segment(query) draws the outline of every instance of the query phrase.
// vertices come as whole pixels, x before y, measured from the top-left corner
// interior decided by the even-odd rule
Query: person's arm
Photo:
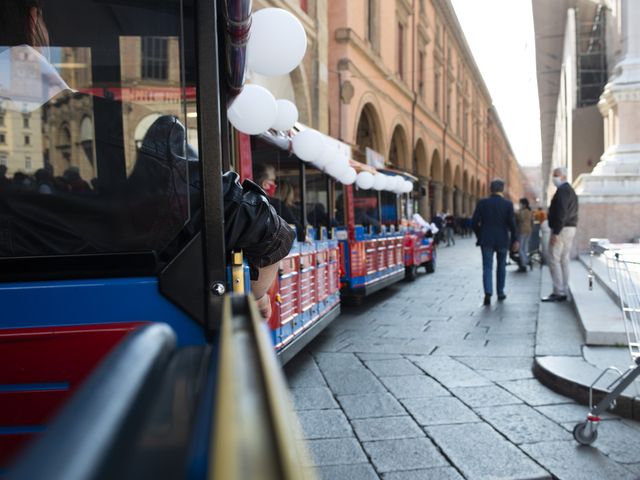
[[[271,315],[271,303],[269,295],[267,293],[275,279],[278,271],[278,263],[274,263],[274,264],[264,267],[258,269],[258,278],[251,281],[251,289],[256,299],[261,316],[265,319],[269,319]]]
[[[252,290],[263,318],[268,319],[271,313],[270,299],[267,293],[277,273],[279,261],[289,253],[294,237],[294,232],[269,203],[263,191],[252,182],[245,180],[241,186],[236,173],[226,173],[223,178],[223,184],[225,188],[225,240],[227,251],[242,249],[251,267],[252,275]]]
[[[480,207],[481,203],[479,201],[474,211],[471,222],[472,222],[472,228],[478,240],[479,240],[482,221],[482,216],[480,212]]]
[[[508,204],[507,217],[507,225],[509,230],[511,242],[510,242],[512,250],[517,250],[519,246],[519,242],[518,242],[517,237],[515,217],[513,205],[510,201]]]

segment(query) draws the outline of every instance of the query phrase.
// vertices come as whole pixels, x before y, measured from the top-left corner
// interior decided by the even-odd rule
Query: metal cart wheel
[[[415,265],[412,265],[405,268],[405,278],[409,281],[414,281],[417,277],[418,272],[417,268],[419,268]]]
[[[597,430],[593,429],[590,433],[587,433],[587,421],[576,424],[573,430],[573,435],[575,440],[582,445],[588,446],[595,442],[597,438],[598,434]]]

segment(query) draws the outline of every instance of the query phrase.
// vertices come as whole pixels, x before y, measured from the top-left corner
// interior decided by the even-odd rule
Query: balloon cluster
[[[288,11],[277,8],[264,8],[252,14],[251,34],[247,47],[247,60],[249,71],[268,76],[278,76],[288,74],[300,64],[306,52],[307,40],[304,28],[298,19]],[[228,119],[237,130],[250,135],[256,135],[271,129],[282,131],[290,130],[298,119],[298,109],[292,102],[282,99],[276,100],[272,93],[261,85],[245,85],[242,91],[229,106],[227,112]]]
[[[292,148],[294,152],[300,159],[313,165],[335,179],[346,185],[353,184],[356,180],[357,174],[354,168],[350,166],[351,150],[349,146],[337,140],[322,134],[316,130],[312,129],[306,129],[294,136],[292,142]]]
[[[358,173],[350,166],[351,150],[348,145],[326,136],[313,129],[306,129],[294,136],[292,142],[293,151],[300,159],[313,165],[337,180],[346,185],[356,184],[359,188],[391,191],[400,194],[410,192],[413,188],[413,183],[398,175],[393,176],[377,172],[375,174],[365,171]]]
[[[383,190],[393,192],[397,194],[410,193],[413,189],[413,183],[405,179],[399,175],[388,175],[377,172],[373,174],[367,171],[362,171],[357,175],[356,184],[360,189],[368,189]]]

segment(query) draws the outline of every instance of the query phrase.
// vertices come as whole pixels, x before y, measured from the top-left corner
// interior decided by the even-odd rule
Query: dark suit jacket
[[[473,228],[480,246],[485,246],[497,249],[508,249],[513,242],[517,239],[513,204],[499,195],[491,195],[490,197],[480,200],[477,205],[472,220]]]

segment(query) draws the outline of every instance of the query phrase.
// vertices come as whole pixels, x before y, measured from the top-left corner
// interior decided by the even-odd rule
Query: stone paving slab
[[[321,480],[379,480],[379,477],[372,466],[369,464],[356,464],[352,465],[334,465],[317,467],[316,471],[317,477]]]
[[[364,442],[363,447],[371,459],[372,462],[378,472],[383,473],[401,470],[414,470],[432,467],[449,466],[446,460],[429,439],[425,438],[407,439],[387,440],[371,442]]]
[[[292,388],[290,391],[295,409],[299,411],[302,410],[312,410],[333,409],[338,408],[338,404],[336,402],[330,389],[326,387],[311,387],[309,388]]]
[[[340,409],[335,410],[315,410],[299,411],[298,416],[302,429],[304,438],[309,439],[352,437],[352,429],[344,414]]]
[[[558,394],[541,384],[535,379],[528,379],[524,380],[520,380],[497,382],[504,388],[514,395],[521,399],[526,403],[532,406],[550,405],[555,404],[568,403],[572,403],[572,400],[559,394]]]
[[[349,438],[309,440],[306,443],[312,458],[312,463],[317,466],[332,465],[349,465],[361,463],[368,463],[368,460],[360,444],[354,437]]]
[[[466,478],[481,479],[545,479],[551,477],[547,472],[511,443],[505,439],[486,424],[482,423],[471,424],[436,426],[426,428],[428,434],[462,473]]]
[[[638,480],[629,470],[607,458],[604,454],[594,448],[578,446],[575,441],[557,441],[523,445],[521,448],[530,455],[537,459],[544,467],[560,480],[585,480],[585,478],[599,479]]]
[[[340,348],[340,352],[350,352],[358,354],[365,353],[386,353],[409,354],[422,354],[427,355],[432,353],[437,347],[437,345],[428,343],[421,341],[408,341],[405,339],[378,339],[372,342],[369,342],[359,339]]]
[[[571,434],[552,421],[548,419],[531,407],[526,405],[507,405],[503,406],[480,408],[475,410],[482,418],[493,426],[497,430],[508,438],[512,442],[518,445],[524,443],[533,443],[542,441],[559,440],[569,440],[572,438]]]
[[[521,404],[522,400],[514,396],[502,388],[496,385],[486,385],[488,386],[466,387],[462,387],[454,388],[450,391],[458,398],[471,408],[515,404]]]
[[[565,404],[543,406],[535,407],[538,411],[556,423],[571,423],[572,427],[568,430],[572,430],[575,423],[585,420],[588,412],[588,406],[579,405],[575,403],[571,403]],[[611,414],[605,412],[600,416],[604,419],[616,418]]]
[[[437,468],[418,470],[404,471],[387,473],[382,476],[383,480],[463,480],[463,478],[453,467],[440,467],[442,468]]]
[[[361,441],[385,440],[406,438],[425,437],[424,433],[418,426],[413,419],[407,416],[401,417],[388,417],[353,420],[352,426]]]
[[[409,359],[422,370],[448,388],[489,385],[491,382],[468,367],[464,364],[452,358],[445,356],[415,357],[413,356]]]
[[[480,418],[475,413],[456,398],[452,397],[435,397],[431,398],[422,397],[418,398],[408,398],[400,400],[403,404],[419,424],[424,426],[431,425],[452,424],[474,422],[479,422]]]
[[[299,354],[286,365],[285,370],[286,377],[290,388],[325,387],[327,385],[319,368],[311,355],[303,351]]]
[[[640,432],[637,427],[631,426],[620,420],[611,418],[613,419],[602,421],[598,429],[598,437],[592,446],[600,451],[616,462],[625,463],[634,463],[640,461],[640,444],[638,440],[640,437]],[[577,422],[569,422],[562,425],[566,428],[571,431]]]
[[[316,354],[316,358],[327,382],[333,392],[338,395],[353,394],[376,393],[384,392],[384,388],[377,379],[362,363],[354,354],[336,353],[334,354],[324,353],[322,354]]]
[[[451,394],[446,390],[437,382],[431,378],[424,375],[409,375],[400,377],[381,377],[380,380],[396,398],[400,399],[414,397],[427,397],[448,396]]]
[[[400,376],[421,374],[421,370],[419,369],[406,359],[402,358],[403,359],[379,360],[373,360],[365,361],[365,365],[378,377],[387,376]]]
[[[385,393],[354,395],[343,395],[336,397],[346,415],[350,419],[369,418],[404,415],[406,412],[399,402],[391,394]]]
[[[372,360],[387,360],[402,359],[404,358],[402,354],[392,353],[356,353],[356,356],[364,362]]]

